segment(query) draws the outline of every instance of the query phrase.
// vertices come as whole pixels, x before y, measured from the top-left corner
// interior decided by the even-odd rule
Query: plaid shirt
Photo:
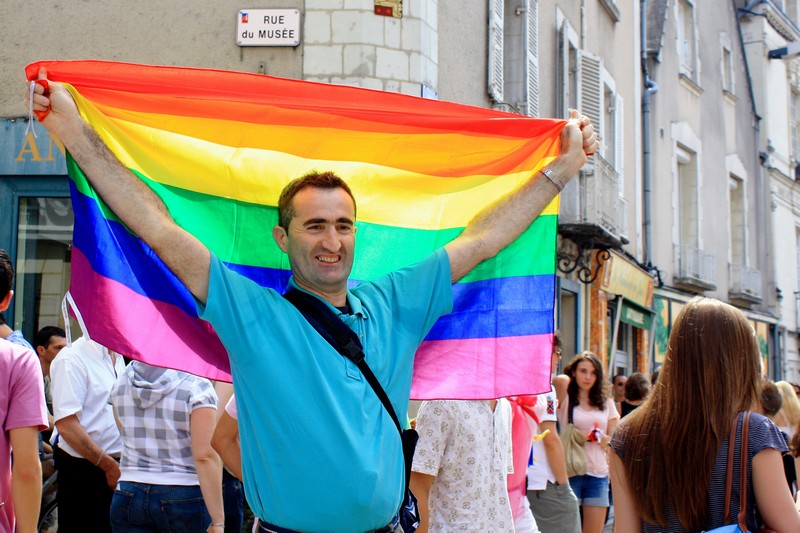
[[[192,454],[190,432],[190,415],[194,409],[217,406],[217,396],[210,381],[181,371],[152,367],[139,362],[134,362],[128,365],[117,381],[111,393],[111,400],[121,424],[121,433],[124,446],[121,461],[121,475],[120,480],[163,485],[194,485],[199,484]]]

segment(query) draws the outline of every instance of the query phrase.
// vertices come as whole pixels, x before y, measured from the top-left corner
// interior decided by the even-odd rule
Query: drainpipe
[[[757,167],[754,178],[756,182],[755,189],[756,196],[755,203],[757,234],[768,236],[764,239],[757,239],[757,256],[759,260],[759,268],[769,280],[775,280],[774,270],[775,266],[769,251],[773,248],[766,242],[772,238],[771,229],[764,204],[769,196],[768,181],[765,176],[767,169],[767,162],[765,157]],[[748,87],[748,93],[753,115],[753,127],[755,131],[754,148],[755,153],[761,158],[759,150],[761,139],[760,127],[762,118],[759,114],[753,84],[753,80],[744,40],[741,20],[744,15],[753,14],[750,10],[759,4],[764,3],[764,0],[753,0],[744,8],[737,11],[736,0],[731,0],[736,14],[738,35],[743,56],[745,71]],[[764,303],[769,307],[768,292],[764,291]],[[762,278],[762,291],[765,284]]]
[[[650,142],[651,138],[650,121],[650,97],[657,92],[659,88],[655,81],[650,78],[647,68],[647,0],[640,0],[640,14],[641,66],[644,89],[642,96],[641,108],[642,112],[642,150],[643,172],[643,199],[644,221],[644,239],[645,243],[644,262],[647,266],[652,266],[652,226],[651,203],[651,153]]]

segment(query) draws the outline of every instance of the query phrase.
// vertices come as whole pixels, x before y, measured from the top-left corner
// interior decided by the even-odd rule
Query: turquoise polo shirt
[[[248,503],[256,516],[282,527],[311,532],[337,531],[358,532],[384,527],[399,509],[404,485],[404,462],[398,429],[357,367],[332,348],[288,301],[275,291],[263,287],[227,268],[212,254],[207,304],[196,304],[201,317],[211,323],[229,353],[239,418],[243,475]],[[348,292],[347,299],[353,314],[341,316],[360,337],[369,365],[387,393],[401,421],[407,412],[415,351],[437,319],[452,309],[452,293],[448,255],[442,248],[416,264],[362,284]]]

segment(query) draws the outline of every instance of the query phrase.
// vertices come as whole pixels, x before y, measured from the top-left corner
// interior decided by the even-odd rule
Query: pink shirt
[[[587,436],[593,430],[596,423],[599,429],[604,434],[608,434],[608,422],[614,419],[620,419],[619,415],[614,404],[613,398],[608,398],[603,410],[593,407],[586,409],[580,406],[575,406],[573,413],[573,424]],[[597,442],[586,442],[585,447],[587,458],[587,474],[596,477],[608,477],[608,462],[604,449]],[[568,395],[558,409],[558,417],[561,428],[566,427],[568,418],[567,411],[569,403]]]
[[[15,516],[12,503],[11,486],[11,446],[9,438],[9,430],[25,427],[35,427],[41,430],[48,428],[44,394],[43,377],[40,364],[34,352],[21,346],[0,339],[0,418],[3,422],[2,433],[0,437],[0,460],[3,464],[0,468],[0,501],[5,502],[0,508],[0,531],[15,531]]]

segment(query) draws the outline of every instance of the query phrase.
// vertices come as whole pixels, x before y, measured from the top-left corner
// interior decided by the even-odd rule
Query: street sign
[[[242,9],[238,15],[236,41],[238,46],[298,46],[300,42],[300,11],[296,9]]]

